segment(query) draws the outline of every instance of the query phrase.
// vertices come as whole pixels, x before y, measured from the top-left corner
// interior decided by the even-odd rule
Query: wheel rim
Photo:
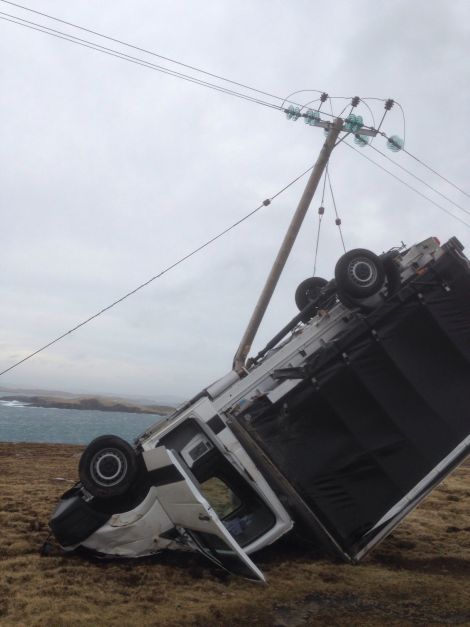
[[[364,257],[360,257],[352,260],[349,264],[347,270],[350,281],[354,284],[362,288],[366,288],[372,286],[376,282],[378,275],[377,266],[368,259]]]
[[[100,486],[104,487],[108,487],[117,485],[126,476],[128,465],[126,457],[120,450],[113,448],[108,448],[100,451],[94,455],[90,464],[90,473],[95,483]]]

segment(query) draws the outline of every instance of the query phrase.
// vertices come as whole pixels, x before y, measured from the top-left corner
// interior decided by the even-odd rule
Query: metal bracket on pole
[[[327,164],[339,134],[343,128],[343,122],[342,118],[336,118],[331,126],[328,134],[308,181],[275,260],[236,353],[233,362],[233,370],[240,374],[244,372],[246,359],[251,348],[254,338],[268,306],[275,288],[295,241],[322,175]]]

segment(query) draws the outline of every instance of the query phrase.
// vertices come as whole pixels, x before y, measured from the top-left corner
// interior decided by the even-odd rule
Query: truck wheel
[[[338,291],[348,296],[355,298],[366,298],[375,294],[383,287],[385,280],[385,271],[382,263],[379,257],[372,252],[365,249],[354,249],[344,254],[338,261],[335,268],[335,275]]]
[[[390,296],[396,293],[400,289],[401,285],[401,276],[400,271],[393,259],[393,256],[389,255],[386,255],[381,258],[384,269],[386,274],[387,282],[387,295]]]
[[[320,277],[310,277],[300,283],[297,288],[295,294],[295,302],[299,310],[301,311],[311,302],[317,299],[320,294],[321,289],[327,284],[326,280]]]
[[[84,487],[94,496],[102,498],[109,498],[122,495],[129,489],[137,474],[137,460],[135,452],[131,445],[121,438],[113,435],[103,435],[95,439],[89,444],[80,458],[79,467],[79,477]]]

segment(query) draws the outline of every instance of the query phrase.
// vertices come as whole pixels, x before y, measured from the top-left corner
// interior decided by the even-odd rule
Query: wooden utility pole
[[[343,125],[343,119],[337,118],[330,127],[328,134],[308,181],[270,272],[234,358],[233,369],[241,375],[244,370],[246,359],[251,348],[254,338],[268,306],[277,283],[293,246],[313,197],[329,159]]]

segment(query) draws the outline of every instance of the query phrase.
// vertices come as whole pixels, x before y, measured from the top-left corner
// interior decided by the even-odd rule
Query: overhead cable
[[[343,236],[341,225],[341,220],[338,214],[337,208],[333,191],[329,170],[326,171],[330,192],[333,203],[335,214],[336,216],[335,223],[338,227],[343,248],[343,249],[346,254],[346,248]]]
[[[361,98],[360,100],[362,104],[366,106],[369,111],[370,114],[372,119],[372,125],[374,129],[376,126],[376,124],[375,117],[371,108],[365,101],[365,99]]]
[[[375,147],[369,144],[369,147],[386,159],[411,176],[426,186],[434,192],[455,206],[468,215],[470,215],[470,210],[469,210],[457,203],[424,180],[403,166],[395,160],[384,153]]]
[[[272,201],[293,185],[313,169],[312,165],[269,198],[263,201],[260,205],[231,225],[185,255],[150,278],[97,312],[68,330],[38,349],[32,352],[22,359],[0,372],[0,376],[10,371],[26,361],[50,347],[111,309],[167,273],[195,255],[228,233],[247,220],[263,208],[270,205]]]
[[[281,101],[282,105],[278,105],[208,82],[144,60],[101,45],[95,42],[88,41],[43,25],[35,23],[13,15],[2,13],[0,19],[50,35],[130,62],[151,69],[236,97],[278,110],[283,110],[283,104],[292,101],[207,71],[124,41],[28,7],[24,5],[6,0],[0,0],[2,2],[20,9],[72,27],[105,39],[178,65],[256,93]],[[470,194],[441,174],[433,168],[404,148],[401,149],[406,154],[463,194],[470,198]],[[400,109],[403,119],[403,138],[405,141],[406,127],[405,111],[399,102],[393,101]],[[331,114],[323,111],[324,115],[335,117],[331,104],[332,98],[341,99],[349,99],[349,97],[339,96],[329,96]],[[372,100],[387,102],[385,98],[369,97],[362,97],[360,101],[370,109],[365,101]],[[322,93],[319,90],[311,89],[306,91]],[[292,102],[299,107],[299,103]]]
[[[424,167],[443,180],[460,192],[469,198],[470,198],[470,194],[444,176],[442,175],[430,166],[404,148],[403,147],[403,152],[404,152],[413,159],[419,163]]]
[[[9,0],[0,0],[1,2],[55,21],[138,51],[142,52],[222,81],[279,101],[282,105],[278,105],[203,80],[147,61],[91,41],[80,38],[68,33],[4,12],[0,12],[4,21],[9,22],[35,30],[97,51],[153,69],[224,93],[282,111],[286,102],[301,107],[299,103],[290,100],[290,96],[304,92],[316,92],[322,94],[326,93],[316,89],[302,90],[292,93],[287,99],[276,95],[224,77],[176,60],[147,49],[104,34],[99,32],[33,9]],[[332,96],[331,98],[347,98],[342,96]],[[330,116],[328,112],[323,111],[324,115]],[[335,117],[332,112],[331,117]]]
[[[231,90],[173,70],[133,56],[69,34],[14,16],[0,12],[0,19],[46,34],[102,53],[111,56],[166,74],[230,95],[278,110],[283,110],[280,106]]]
[[[283,102],[289,102],[298,106],[303,106],[284,98],[270,93],[207,71],[160,54],[99,32],[56,17],[9,0],[0,0],[2,2],[20,9],[72,27],[105,39],[178,65],[231,84]],[[78,38],[60,31],[56,31],[55,36],[105,53],[161,72],[181,78],[185,80],[253,102],[276,109],[282,110],[283,106],[275,105],[250,96],[209,83],[174,71],[169,68],[165,68],[151,64],[142,59],[132,57],[111,49],[106,49],[98,44],[84,40],[80,42]],[[470,194],[441,174],[404,148],[402,150],[421,165],[465,195],[470,198]],[[33,23],[28,28],[52,35],[53,30],[46,26]],[[26,27],[27,20],[4,13],[3,14],[15,19],[0,18],[5,21],[18,24]],[[403,122],[403,138],[405,141],[406,131],[406,120],[403,107],[398,101],[394,101],[401,111]],[[385,98],[369,97],[362,97],[360,101],[370,109],[365,101],[372,100],[386,102]],[[347,99],[351,97],[339,96],[329,96],[331,106],[331,98],[340,99]],[[320,90],[310,89],[312,90],[301,90],[293,94],[305,91],[313,91],[321,94]],[[332,108],[330,116],[335,117]]]
[[[123,41],[50,15],[7,0],[0,0],[2,2],[84,31],[102,38],[176,64],[211,77],[275,99],[282,102],[282,105],[272,103],[227,88],[171,69],[166,67],[157,65],[148,61],[102,45],[50,27],[4,12],[0,12],[0,19],[12,23],[80,45],[115,57],[171,75],[224,93],[282,111],[284,103],[288,102],[297,106],[302,106],[297,103],[275,95],[206,71],[159,54],[149,50]]]
[[[430,166],[406,149],[404,146],[405,136],[403,139],[403,146],[399,146],[399,151],[403,152],[434,174],[446,182],[460,192],[466,196],[470,198],[470,194]],[[394,144],[393,139],[383,132],[379,132],[379,134],[388,140]],[[405,121],[404,115],[403,108],[399,105],[402,112],[404,121]]]
[[[303,90],[298,90],[290,93],[287,97],[283,99],[283,104],[286,102],[290,102],[291,97],[300,93],[310,93],[312,92],[322,94],[322,90],[312,89],[301,89]]]
[[[323,184],[322,195],[320,205],[318,209],[318,224],[316,241],[315,250],[314,263],[313,276],[317,275],[316,274],[317,261],[319,246],[321,227],[323,215],[325,210],[324,205],[324,201],[326,185],[326,178],[328,170],[329,164],[329,160],[326,165],[325,171],[323,175]]]
[[[150,50],[124,41],[119,39],[56,17],[51,15],[8,0],[0,0],[1,2],[41,16],[66,25],[89,33],[107,40],[150,55],[211,77],[254,92],[279,100],[285,100],[280,97],[239,82],[221,76],[204,70],[195,66],[173,59]]]
[[[466,222],[441,205],[436,202],[399,177],[383,166],[369,157],[359,150],[347,142],[346,141],[342,144],[347,146],[378,167],[407,187],[447,214],[467,227],[470,228],[470,224]]]

